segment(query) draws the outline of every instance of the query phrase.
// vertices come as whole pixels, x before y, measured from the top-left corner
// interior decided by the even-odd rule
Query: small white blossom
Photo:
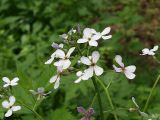
[[[66,69],[70,67],[69,66],[71,65],[71,63],[70,59],[69,59],[75,48],[76,47],[72,47],[72,49],[71,47],[67,53],[66,55],[65,52],[62,50],[58,49],[56,55],[57,58],[59,58],[61,59],[53,64],[58,67],[62,67],[62,69]]]
[[[5,113],[5,117],[8,117],[12,115],[12,113],[21,109],[21,106],[14,106],[14,104],[16,100],[14,96],[10,96],[9,99],[9,101],[6,100],[2,102],[2,107],[7,109],[9,110]]]
[[[136,102],[134,97],[132,97],[132,101],[134,104],[136,108],[131,108],[136,110],[133,111],[137,111],[140,115],[144,117],[148,117],[148,113],[147,115],[146,113],[141,111],[139,106]]]
[[[39,100],[43,98],[46,98],[44,97],[51,93],[51,91],[50,91],[46,93],[45,94],[45,89],[42,87],[38,88],[37,87],[37,91],[31,90],[29,90],[32,94],[37,96],[37,100]]]
[[[89,77],[92,77],[94,73],[98,76],[100,76],[103,72],[103,68],[102,68],[97,65],[96,64],[100,57],[100,55],[98,51],[94,51],[92,54],[92,56],[86,57],[82,56],[81,58],[81,62],[84,64],[89,66],[90,67],[83,72],[85,72],[84,76],[85,75]]]
[[[112,38],[112,35],[107,35],[110,33],[111,29],[110,27],[106,27],[101,33],[96,33],[100,36],[99,37],[105,40]]]
[[[7,77],[3,77],[2,80],[6,83],[2,86],[4,87],[13,86],[15,86],[19,84],[17,83],[19,80],[19,78],[17,77],[13,78],[13,80],[11,80]]]
[[[80,71],[79,70],[76,74],[78,78],[79,77],[75,82],[76,83],[78,83],[82,80],[88,80],[90,78],[86,75],[85,74],[85,70],[84,72]]]
[[[83,32],[83,38],[79,39],[78,39],[77,43],[84,43],[88,42],[90,46],[98,46],[98,44],[97,40],[99,40],[101,36],[98,34],[97,33],[94,29],[90,28],[85,28]]]
[[[49,82],[52,83],[56,83],[54,85],[54,89],[57,89],[59,86],[60,82],[60,78],[61,74],[63,71],[62,67],[57,67],[57,74],[52,77],[51,77]]]
[[[58,44],[60,45],[53,43],[52,46],[53,47],[55,48],[55,46],[57,50],[51,55],[50,59],[45,62],[45,64],[51,64],[53,61],[57,56],[56,56],[60,49],[62,49],[64,45],[62,44]]]
[[[116,72],[123,72],[128,79],[134,79],[136,75],[134,73],[136,69],[136,66],[132,65],[125,67],[123,62],[122,61],[122,57],[120,55],[116,55],[115,57],[115,61],[119,64],[120,67],[118,67],[114,65],[113,64],[113,68],[114,68]]]
[[[144,48],[142,51],[142,54],[139,55],[147,55],[154,56],[156,51],[158,50],[158,45],[156,46],[154,46],[153,49]]]

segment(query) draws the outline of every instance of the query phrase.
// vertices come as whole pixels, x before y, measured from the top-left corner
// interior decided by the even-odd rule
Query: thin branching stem
[[[101,80],[96,77],[98,81],[103,88],[105,92],[108,99],[110,105],[113,110],[115,109],[111,98],[108,90],[108,87],[104,87],[106,86],[101,82]],[[113,113],[115,120],[118,120],[118,118],[116,114],[114,113]]]
[[[154,84],[151,90],[146,102],[145,106],[143,110],[145,112],[147,109],[151,98],[154,90],[158,83],[160,79],[160,75],[159,74],[155,82],[154,83]]]

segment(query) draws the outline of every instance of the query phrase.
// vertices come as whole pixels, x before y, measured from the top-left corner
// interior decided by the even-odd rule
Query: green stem
[[[35,110],[38,102],[38,98],[37,98],[33,108],[34,112]]]
[[[94,86],[97,93],[97,97],[100,109],[100,114],[101,120],[104,120],[104,117],[102,103],[99,89],[97,85],[97,82],[94,76],[92,79],[92,81]]]
[[[143,110],[145,113],[146,109],[147,111],[148,105],[152,96],[154,90],[158,83],[160,79],[160,75],[159,74],[155,82],[154,83],[154,84],[151,90],[146,102],[145,106]]]
[[[97,96],[97,92],[94,96],[92,101],[90,107],[92,107],[94,103]]]
[[[106,89],[105,85],[100,81],[102,80],[100,80],[96,77],[98,81],[103,88],[105,92],[108,99],[110,105],[113,110],[114,110],[114,106],[111,98],[108,90],[108,86]],[[116,114],[114,113],[113,113],[115,120],[118,120],[118,118]]]
[[[30,107],[23,103],[19,101],[18,101],[20,104],[28,109],[36,115],[38,120],[43,120],[43,119],[36,111],[31,109]]]

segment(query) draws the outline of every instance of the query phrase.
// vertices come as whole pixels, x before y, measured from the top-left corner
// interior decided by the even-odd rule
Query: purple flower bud
[[[92,118],[91,118],[94,113],[95,115],[95,112],[93,108],[90,108],[86,110],[82,107],[77,107],[77,110],[78,112],[83,114],[83,118],[80,119],[83,120],[92,120]]]

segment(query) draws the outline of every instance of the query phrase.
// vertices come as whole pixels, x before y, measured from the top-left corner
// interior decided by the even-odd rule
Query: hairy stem
[[[154,83],[154,84],[151,90],[146,102],[145,106],[143,110],[145,113],[146,109],[147,111],[148,105],[152,96],[154,90],[158,83],[160,79],[160,75],[159,74],[155,82]]]
[[[113,110],[114,110],[114,106],[111,98],[108,90],[108,86],[106,89],[105,85],[100,81],[102,80],[100,80],[96,77],[98,81],[103,88],[108,99],[110,105]],[[115,120],[118,120],[118,118],[116,114],[114,112],[113,116],[114,115]]]
[[[97,93],[97,97],[100,109],[100,114],[101,120],[104,120],[104,117],[102,103],[99,89],[97,85],[97,82],[94,76],[92,79],[92,81],[94,86]]]

